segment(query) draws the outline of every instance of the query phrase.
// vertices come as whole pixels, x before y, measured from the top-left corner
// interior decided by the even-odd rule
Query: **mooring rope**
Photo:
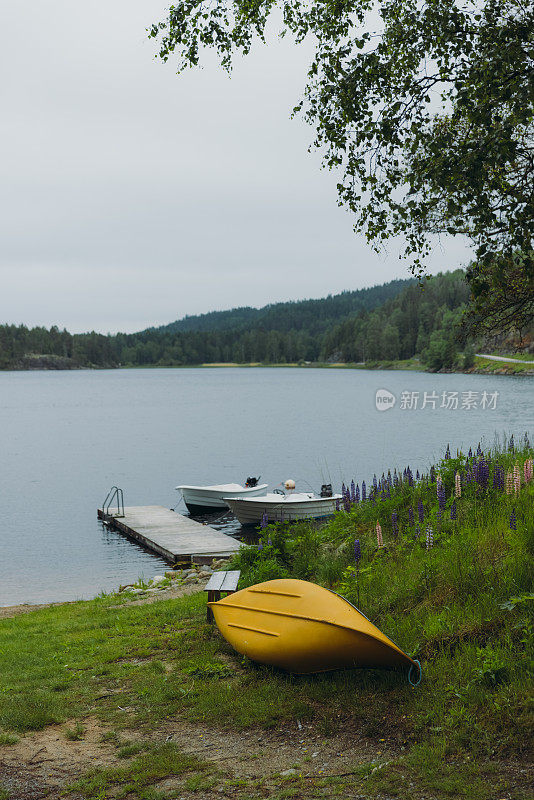
[[[420,684],[422,677],[422,668],[419,660],[414,660],[414,664],[411,665],[408,675],[408,680],[410,684],[414,687],[418,686]],[[415,665],[417,665],[419,672],[417,680],[414,682],[412,679],[412,672]]]

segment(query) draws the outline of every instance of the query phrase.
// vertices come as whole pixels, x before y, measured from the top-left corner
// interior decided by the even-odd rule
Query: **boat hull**
[[[258,662],[274,666],[296,674],[305,674],[344,668],[365,667],[396,668],[413,665],[414,661],[345,599],[328,590],[305,581],[290,579],[280,579],[259,584],[209,604],[220,632],[236,651]]]
[[[336,511],[336,498],[322,498],[301,502],[289,502],[282,500],[278,503],[267,502],[260,497],[253,500],[240,498],[232,499],[227,497],[226,500],[231,510],[242,525],[258,525],[266,514],[269,522],[295,521],[302,520],[327,518],[334,515]]]
[[[232,491],[228,486],[212,487],[180,486],[176,487],[181,493],[185,503],[190,513],[195,514],[212,513],[220,510],[224,510],[228,509],[228,505],[223,498],[227,496],[231,497],[235,497],[260,495],[265,492],[268,484],[264,484],[252,488],[238,487]]]

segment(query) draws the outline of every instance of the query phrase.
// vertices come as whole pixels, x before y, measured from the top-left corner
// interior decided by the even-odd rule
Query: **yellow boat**
[[[276,579],[252,586],[209,604],[220,632],[235,650],[255,661],[275,666],[296,674],[305,674],[350,667],[390,667],[416,666],[419,671],[419,665],[377,628],[355,607],[342,597],[333,592],[309,582],[295,579]]]

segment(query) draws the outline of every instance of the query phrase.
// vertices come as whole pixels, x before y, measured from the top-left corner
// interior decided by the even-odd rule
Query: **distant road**
[[[528,361],[507,357],[503,357],[485,354],[480,354],[476,353],[475,355],[478,357],[485,358],[490,360],[516,363],[525,364],[534,364],[534,361]]]

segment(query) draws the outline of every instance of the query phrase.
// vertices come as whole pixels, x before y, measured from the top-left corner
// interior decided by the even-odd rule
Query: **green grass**
[[[507,374],[517,374],[530,373],[534,372],[534,365],[526,363],[517,363],[505,361],[497,361],[485,358],[475,357],[475,370],[479,372],[492,373],[505,370]],[[532,356],[522,356],[518,355],[517,357],[520,361],[527,360],[534,360]],[[511,356],[515,358],[517,356]]]
[[[491,763],[508,758],[524,758],[532,724],[528,703],[534,663],[532,557],[534,550],[534,482],[522,486],[519,495],[509,495],[491,487],[494,463],[509,471],[533,452],[525,447],[518,452],[491,453],[490,485],[486,491],[473,482],[463,484],[461,498],[456,498],[457,520],[450,520],[455,474],[466,469],[465,456],[438,464],[446,491],[446,506],[440,523],[437,516],[436,481],[427,476],[411,488],[406,480],[383,499],[379,496],[337,514],[328,525],[270,526],[263,534],[263,548],[242,548],[233,565],[241,569],[243,586],[283,574],[311,580],[344,594],[401,647],[422,661],[424,678],[417,690],[408,685],[405,673],[355,669],[298,678],[248,661],[237,655],[205,620],[205,593],[130,607],[127,596],[111,595],[50,608],[0,621],[0,746],[16,742],[16,735],[57,723],[70,725],[64,732],[70,739],[83,737],[85,716],[96,716],[111,729],[103,736],[126,762],[118,769],[92,772],[78,788],[84,797],[102,799],[126,785],[133,796],[150,799],[153,783],[177,769],[186,791],[207,792],[215,773],[171,746],[156,750],[152,745],[121,740],[121,730],[139,728],[149,737],[168,718],[188,719],[207,725],[245,729],[249,727],[274,728],[287,723],[312,721],[321,736],[334,736],[348,725],[378,740],[385,733],[406,749],[403,759],[378,770],[356,767],[352,784],[390,796],[416,797],[418,791],[442,798],[463,797],[468,786],[474,799],[494,798],[499,777],[491,774]],[[299,779],[268,785],[272,797],[315,797],[343,795],[349,783]],[[420,500],[426,517],[420,534],[410,520],[410,508],[416,512]],[[264,788],[248,782],[241,797],[265,796]],[[424,529],[428,523],[434,528],[434,547],[426,549]],[[385,547],[378,549],[375,530],[377,518],[382,526]],[[354,538],[361,540],[362,559],[355,567]],[[392,527],[392,512],[398,513],[398,535]],[[513,508],[518,530],[509,526]],[[476,762],[480,775],[472,774]]]
[[[410,488],[406,481],[387,496],[353,506],[349,513],[339,513],[330,524],[319,528],[305,523],[286,527],[270,526],[263,534],[262,549],[242,549],[231,566],[242,569],[241,587],[288,574],[329,586],[359,606],[372,621],[406,651],[422,661],[425,679],[417,691],[403,694],[401,685],[387,685],[392,676],[362,672],[358,691],[367,694],[374,679],[388,705],[395,697],[410,718],[410,729],[416,739],[424,739],[429,729],[435,731],[449,752],[477,751],[486,755],[523,748],[528,738],[528,690],[533,674],[534,651],[532,557],[534,550],[534,481],[523,487],[518,495],[508,495],[492,487],[492,465],[488,490],[484,490],[473,480],[462,487],[462,496],[456,499],[457,520],[450,520],[456,472],[465,471],[466,457],[459,457],[439,464],[447,499],[441,521],[438,517],[436,481],[427,477]],[[492,462],[509,472],[517,462],[521,467],[532,451],[526,447],[518,453],[491,453]],[[425,520],[419,529],[410,520],[410,508],[417,520],[418,502],[422,502]],[[353,554],[354,539],[359,538],[363,557],[356,567]],[[424,532],[428,524],[433,528],[434,546],[428,551]],[[375,528],[378,519],[382,528],[385,547],[378,549]],[[512,509],[517,517],[517,531],[510,528]],[[392,514],[398,515],[398,533],[394,532]]]
[[[172,778],[181,778],[193,775],[197,777],[213,771],[213,767],[193,756],[184,754],[171,742],[161,745],[152,747],[145,753],[123,767],[93,770],[70,786],[68,790],[79,792],[88,800],[104,800],[112,790],[112,796],[118,800],[127,796],[139,798],[139,800],[155,800],[166,796],[151,788],[160,780]]]
[[[13,745],[19,741],[19,737],[13,734],[7,733],[0,733],[0,746]]]

